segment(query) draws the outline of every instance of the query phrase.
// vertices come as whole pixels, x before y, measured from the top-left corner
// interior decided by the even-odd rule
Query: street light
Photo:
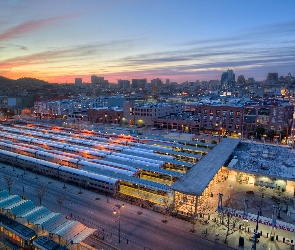
[[[20,176],[22,179],[22,187],[23,185],[22,190],[22,199],[25,199],[25,191],[24,182],[23,177],[24,179],[24,174],[21,174]],[[18,180],[18,175],[17,178]]]
[[[118,212],[118,222],[119,224],[118,223],[119,227],[118,234],[119,238],[118,236],[119,239],[118,242],[120,245],[120,222],[121,208],[124,208],[124,204],[120,205],[116,205],[117,209],[117,212],[114,208],[113,214],[117,214]]]

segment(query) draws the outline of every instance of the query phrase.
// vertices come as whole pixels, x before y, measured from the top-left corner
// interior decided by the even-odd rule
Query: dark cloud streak
[[[49,25],[53,24],[63,19],[70,18],[70,16],[62,16],[58,17],[54,17],[45,19],[37,20],[33,20],[25,22],[10,28],[0,34],[0,41],[3,41],[15,38],[26,34],[42,28]]]

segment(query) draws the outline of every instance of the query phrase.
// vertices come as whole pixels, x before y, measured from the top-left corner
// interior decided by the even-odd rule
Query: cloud
[[[0,41],[4,41],[30,33],[41,28],[55,23],[60,20],[71,17],[69,16],[61,16],[59,17],[55,17],[44,19],[27,21],[10,28],[0,33]]]
[[[125,48],[129,48],[130,46],[136,39],[122,39],[120,40],[114,40],[98,43],[79,45],[70,47],[66,47],[57,48],[51,47],[49,50],[38,53],[35,53],[22,56],[19,56],[0,61],[0,67],[5,69],[6,68],[10,68],[26,66],[30,65],[32,66],[37,64],[39,68],[42,64],[46,64],[47,69],[50,64],[53,67],[60,67],[59,63],[63,63],[67,68],[75,61],[80,63],[84,63],[84,67],[87,66],[92,67],[93,63],[102,61],[102,57],[111,53],[116,53],[116,51],[124,50]],[[27,48],[23,46],[15,45],[10,46],[16,46],[21,49],[26,50]]]

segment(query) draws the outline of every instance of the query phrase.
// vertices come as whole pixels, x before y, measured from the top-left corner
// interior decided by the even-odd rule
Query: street
[[[11,187],[11,193],[21,195],[23,191],[23,184],[27,199],[30,199],[37,204],[39,204],[39,200],[36,194],[36,187],[42,184],[47,184],[47,191],[45,196],[42,200],[42,205],[55,212],[60,212],[67,216],[71,216],[78,219],[89,227],[98,228],[98,235],[104,228],[105,234],[105,241],[109,244],[113,245],[120,249],[128,249],[137,247],[137,249],[165,249],[169,250],[188,249],[228,249],[228,247],[220,245],[219,243],[199,237],[189,231],[192,226],[190,223],[170,217],[167,218],[167,223],[162,222],[164,215],[144,209],[141,215],[137,213],[141,208],[126,203],[121,213],[121,242],[119,246],[118,241],[118,217],[112,213],[116,208],[116,204],[122,204],[124,202],[103,196],[87,190],[82,189],[80,194],[80,188],[66,183],[64,189],[64,183],[38,175],[36,179],[36,173],[26,172],[22,181],[20,177],[25,171],[15,168],[15,171],[9,166],[2,164],[0,168],[1,178],[1,188],[8,189],[3,176],[10,176],[14,179],[14,183]],[[57,201],[57,196],[63,194],[67,197],[60,207]]]

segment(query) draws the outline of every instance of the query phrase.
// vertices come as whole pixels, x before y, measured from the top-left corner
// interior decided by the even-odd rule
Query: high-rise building
[[[243,75],[239,75],[241,76],[238,76],[237,81],[238,84],[243,84],[241,85],[246,84],[246,81]]]
[[[154,87],[158,87],[162,85],[162,83],[161,79],[158,78],[156,79],[151,80],[151,85]]]
[[[104,77],[99,77],[95,75],[92,75],[91,78],[91,83],[93,87],[102,87],[105,83]]]
[[[75,78],[75,85],[82,85],[82,78]]]
[[[268,73],[267,80],[265,81],[269,84],[275,84],[277,83],[279,78],[278,77],[278,73]]]
[[[233,70],[229,70],[228,68],[227,72],[224,72],[221,77],[221,90],[226,91],[231,90],[231,88],[235,86],[235,73],[234,75]]]
[[[130,86],[134,89],[144,89],[147,83],[147,79],[146,78],[144,79],[132,79],[132,86]]]
[[[130,81],[128,80],[120,80],[122,79],[118,80],[118,87],[122,89],[126,89],[124,90],[129,89],[130,89]]]
[[[170,79],[166,79],[166,84],[169,85],[170,83]]]

